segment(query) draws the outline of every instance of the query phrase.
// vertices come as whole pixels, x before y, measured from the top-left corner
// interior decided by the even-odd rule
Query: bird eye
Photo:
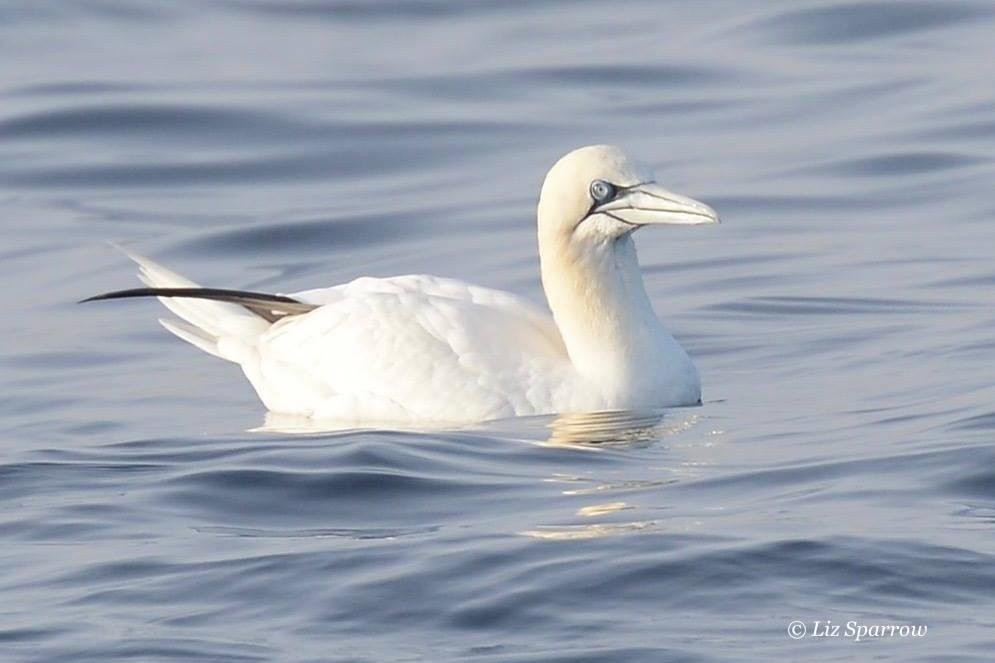
[[[590,186],[590,196],[598,203],[604,203],[611,199],[615,194],[615,186],[608,182],[601,180],[593,180]]]

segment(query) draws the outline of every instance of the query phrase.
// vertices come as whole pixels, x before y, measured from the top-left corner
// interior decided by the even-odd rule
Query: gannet
[[[658,321],[645,289],[632,234],[647,225],[716,223],[720,220],[709,206],[660,187],[647,170],[613,145],[593,145],[574,150],[558,160],[545,177],[538,204],[538,243],[542,282],[550,312],[512,294],[426,274],[379,278],[363,277],[342,285],[284,295],[204,288],[145,257],[129,253],[147,287],[98,295],[83,301],[154,295],[180,319],[159,320],[168,331],[212,355],[239,364],[267,409],[273,412],[365,426],[439,424],[453,425],[535,414],[653,409],[701,403],[700,375],[686,352]]]

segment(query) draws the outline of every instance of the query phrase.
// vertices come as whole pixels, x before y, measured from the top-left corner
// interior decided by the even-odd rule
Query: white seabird
[[[717,215],[709,206],[661,188],[646,171],[615,146],[599,145],[579,148],[562,157],[546,175],[538,205],[538,239],[542,281],[551,314],[512,294],[439,277],[419,275],[359,279],[330,288],[310,290],[286,296],[204,288],[146,258],[131,254],[146,288],[108,293],[89,300],[155,295],[182,320],[160,320],[170,332],[211,354],[239,364],[266,407],[271,411],[357,425],[461,424],[515,416],[553,413],[648,409],[700,403],[700,382],[696,368],[684,350],[657,320],[644,287],[631,234],[645,225],[718,223]]]

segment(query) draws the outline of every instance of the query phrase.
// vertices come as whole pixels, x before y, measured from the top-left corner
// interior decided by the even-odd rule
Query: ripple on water
[[[836,2],[825,6],[778,12],[773,16],[758,22],[754,27],[773,39],[798,46],[813,45],[818,46],[847,44],[856,45],[950,26],[990,14],[991,6],[977,2],[938,2],[934,0],[906,0],[900,3],[873,0],[869,2]]]

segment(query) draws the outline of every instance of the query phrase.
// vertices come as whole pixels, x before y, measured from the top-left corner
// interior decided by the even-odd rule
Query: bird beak
[[[595,208],[593,212],[602,213],[634,226],[661,224],[688,225],[719,223],[719,217],[711,207],[695,200],[669,191],[659,186],[654,182],[648,182],[629,187],[614,199]]]

